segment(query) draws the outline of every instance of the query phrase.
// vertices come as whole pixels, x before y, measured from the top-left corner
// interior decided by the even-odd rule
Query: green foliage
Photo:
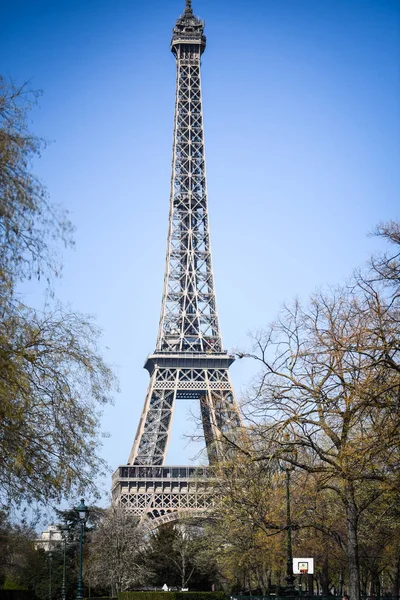
[[[99,330],[90,320],[74,313],[65,312],[61,307],[43,314],[21,306],[15,309],[10,306],[0,325],[0,410],[1,424],[0,451],[0,501],[58,501],[62,494],[71,496],[93,487],[92,482],[104,469],[104,462],[96,458],[100,440],[98,406],[110,401],[110,392],[113,382],[112,374],[99,355],[96,344]]]
[[[175,592],[175,600],[226,600],[226,594],[223,592]]]
[[[55,600],[61,586],[62,576],[63,553],[60,545],[55,547],[51,553],[45,552],[42,548],[36,549],[35,542],[37,536],[36,532],[24,525],[17,525],[10,522],[3,513],[0,513],[0,582],[2,579],[4,589],[11,592],[29,590],[29,597],[34,596],[41,600],[49,600],[49,573],[51,567],[52,577],[52,600]],[[74,548],[73,554],[67,552],[67,588],[69,587],[71,571],[74,567],[76,552]],[[73,586],[76,587],[76,577],[73,575]],[[21,600],[27,597],[22,595]],[[0,600],[3,598],[0,593]]]
[[[92,596],[91,595],[90,600],[117,600],[117,598],[116,597],[108,596]],[[89,598],[84,598],[84,600],[89,600]]]
[[[79,516],[75,508],[63,510],[55,509],[58,521],[67,525],[69,530],[69,538],[71,538],[74,532],[78,532],[80,525]],[[90,504],[87,519],[84,524],[84,531],[89,532],[97,528],[101,522],[101,521],[104,516],[106,509]]]
[[[218,581],[217,569],[215,557],[210,557],[204,550],[204,530],[199,525],[186,521],[182,523],[171,523],[160,526],[149,540],[149,545],[143,556],[143,561],[150,572],[149,583],[160,587],[166,584],[170,587],[187,588],[199,590],[209,590]]]
[[[10,576],[7,576],[2,586],[3,591],[4,590],[27,590],[27,588],[14,581]]]
[[[117,596],[118,600],[175,600],[175,592],[167,592],[159,591],[151,592],[143,591],[133,592],[127,591],[125,592],[120,592]]]

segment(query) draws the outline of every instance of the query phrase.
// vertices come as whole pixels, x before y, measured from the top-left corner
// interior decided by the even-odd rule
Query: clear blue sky
[[[216,287],[225,348],[246,347],[248,332],[271,321],[283,303],[297,296],[304,299],[319,286],[340,283],[379,246],[379,241],[366,237],[379,221],[399,218],[400,156],[400,1],[390,0],[193,0],[194,12],[206,21],[207,48],[203,58],[202,75],[210,217]],[[168,48],[172,26],[184,7],[184,0],[1,0],[0,49],[2,73],[45,92],[32,116],[33,131],[52,141],[34,170],[46,182],[53,201],[68,208],[76,228],[76,250],[64,253],[64,278],[56,285],[56,294],[75,309],[94,314],[104,331],[107,358],[116,366],[122,390],[104,416],[104,429],[111,433],[104,445],[104,455],[113,469],[127,460],[146,393],[149,377],[142,367],[147,354],[154,350],[160,309],[167,229],[176,64]],[[187,405],[178,406],[168,463],[185,463],[196,451],[181,441]],[[252,365],[239,360],[230,368],[238,397],[252,376]],[[37,294],[30,289],[26,300],[37,304]]]

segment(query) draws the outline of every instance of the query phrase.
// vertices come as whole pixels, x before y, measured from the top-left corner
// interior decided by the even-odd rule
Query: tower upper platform
[[[193,12],[191,0],[186,0],[186,4],[184,12],[178,19],[173,29],[173,33],[171,43],[171,50],[176,56],[176,47],[182,44],[194,44],[200,46],[200,55],[204,52],[206,45],[206,37],[204,34],[204,21],[195,16]]]

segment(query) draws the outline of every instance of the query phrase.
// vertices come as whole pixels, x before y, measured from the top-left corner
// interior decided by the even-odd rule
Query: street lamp
[[[63,568],[62,581],[61,596],[62,600],[66,600],[66,550],[67,536],[69,529],[68,525],[65,523],[61,525],[60,524],[59,529],[60,529],[63,541]]]
[[[50,549],[48,553],[49,573],[49,588],[48,592],[49,600],[52,600],[52,561],[53,557],[52,552]]]
[[[84,499],[82,498],[79,505],[77,506],[75,510],[78,514],[80,527],[80,539],[79,562],[78,587],[77,588],[77,600],[82,600],[83,598],[82,570],[83,539],[84,529],[84,525],[87,519],[88,513],[88,507],[84,503]]]

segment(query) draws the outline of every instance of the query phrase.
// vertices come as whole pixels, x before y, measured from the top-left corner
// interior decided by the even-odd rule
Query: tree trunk
[[[344,591],[343,590],[344,585],[343,576],[343,570],[341,569],[340,568],[338,580],[339,584],[339,595],[342,596],[343,596]]]
[[[329,565],[328,558],[327,554],[324,554],[321,573],[321,578],[322,596],[326,597],[329,596]]]
[[[183,554],[181,556],[181,589],[184,589],[186,586],[185,575],[186,577],[186,569],[185,558]]]
[[[267,579],[266,574],[265,567],[263,564],[261,568],[257,565],[256,567],[256,571],[258,586],[261,590],[263,596],[267,596],[267,584],[266,586]]]
[[[313,574],[308,574],[307,579],[307,586],[308,596],[313,596],[314,594],[314,578]]]
[[[395,550],[395,554],[394,559],[392,583],[393,584],[392,589],[392,596],[397,597],[395,596],[400,596],[400,545],[398,545]]]
[[[380,572],[376,569],[371,569],[371,589],[370,593],[372,596],[381,597],[381,593]]]
[[[369,595],[368,586],[369,579],[368,575],[369,573],[366,568],[360,568],[360,590],[361,596],[367,596]]]
[[[400,594],[400,551],[399,553],[400,548],[398,548],[398,552],[396,556],[395,557],[395,563],[393,571],[393,579],[392,596],[397,598]]]
[[[358,549],[358,519],[357,508],[354,496],[354,491],[350,483],[346,488],[347,504],[346,508],[348,541],[347,546],[347,553],[349,576],[349,590],[350,600],[359,600],[360,598],[359,556]]]
[[[272,572],[271,568],[268,569],[267,582],[267,586],[266,595],[270,595],[271,594],[272,580]]]

